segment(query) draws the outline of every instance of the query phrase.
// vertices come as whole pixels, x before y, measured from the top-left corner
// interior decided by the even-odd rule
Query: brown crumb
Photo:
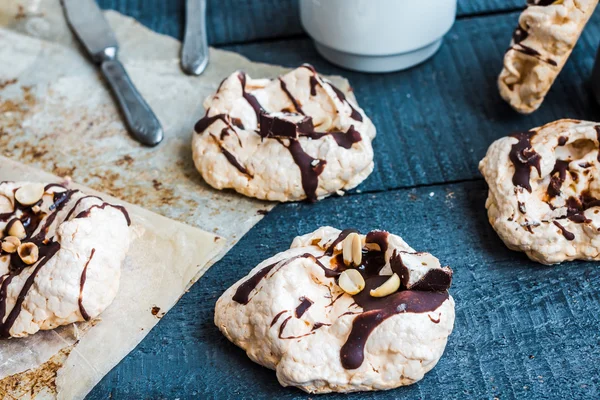
[[[1,81],[0,82],[0,91],[8,86],[12,85],[16,83],[17,83],[17,79],[15,78],[7,80]]]
[[[18,20],[25,19],[27,15],[26,15],[24,7],[22,5],[18,5],[18,10],[16,16],[15,14],[15,19]]]
[[[157,306],[153,306],[151,310],[152,315],[157,316],[159,313],[161,309],[161,308]]]
[[[155,179],[153,179],[152,182],[154,189],[157,190],[157,191],[162,189],[162,183]]]
[[[127,164],[125,165],[130,165],[132,164],[134,160],[131,156],[127,155],[125,155],[120,159],[115,162],[116,165],[121,166]]]
[[[267,210],[259,209],[257,212],[257,214],[262,215],[266,215],[270,212]]]
[[[410,200],[415,201],[418,199],[417,195],[414,193],[409,193],[409,195],[408,195]]]

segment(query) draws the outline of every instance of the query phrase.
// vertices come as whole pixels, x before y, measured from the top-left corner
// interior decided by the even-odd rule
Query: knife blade
[[[209,61],[209,54],[206,29],[206,0],[186,0],[186,13],[185,30],[181,56],[181,64],[183,71],[190,75],[200,75],[205,69]]]
[[[88,53],[93,62],[98,65],[104,77],[116,98],[124,117],[129,131],[135,140],[147,146],[154,146],[160,143],[164,136],[162,127],[158,119],[136,88],[118,58],[119,47],[115,35],[95,0],[61,0],[67,21],[71,29]]]

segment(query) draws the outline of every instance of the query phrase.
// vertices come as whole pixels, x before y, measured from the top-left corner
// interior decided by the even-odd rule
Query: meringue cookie
[[[94,319],[111,304],[118,290],[122,263],[128,250],[130,239],[129,225],[130,221],[127,212],[122,206],[112,205],[95,196],[87,196],[78,190],[72,190],[57,184],[47,184],[28,182],[0,182],[0,236],[2,240],[2,249],[0,253],[0,338],[22,337],[70,323]],[[10,245],[20,245],[18,251]]]
[[[562,0],[558,1],[542,0],[530,0],[527,7],[520,16],[518,26],[514,32],[510,47],[507,51],[504,58],[504,67],[498,78],[498,85],[501,96],[517,111],[524,114],[529,114],[538,108],[570,55],[580,35],[598,3],[598,0]]]
[[[594,122],[563,119],[531,130],[499,139],[491,145],[484,159],[480,162],[479,167],[489,186],[489,194],[486,203],[490,223],[508,247],[514,250],[524,251],[532,260],[545,264],[552,264],[576,259],[600,260],[600,156],[598,151],[600,143],[600,124]]]
[[[356,240],[363,249],[358,265],[347,265],[343,259],[348,240],[356,231],[322,227],[314,232],[294,239],[291,248],[264,261],[226,291],[215,304],[215,324],[228,339],[243,349],[252,360],[276,371],[279,382],[284,386],[294,386],[311,393],[342,392],[389,389],[417,382],[436,365],[442,354],[454,323],[454,301],[447,291],[451,283],[452,271],[446,267],[442,268],[436,258],[426,253],[417,253],[399,237],[383,231],[372,231]],[[363,291],[353,296],[343,291],[340,275],[348,271],[358,271],[364,279]],[[393,273],[401,279],[400,288],[384,297],[374,297],[369,293],[390,279]]]
[[[208,113],[196,124],[192,142],[193,157],[196,167],[206,182],[217,189],[232,188],[246,196],[278,201],[317,200],[337,192],[354,188],[373,171],[373,153],[371,142],[375,135],[375,127],[355,102],[351,94],[347,96],[320,75],[309,65],[304,65],[276,79],[252,79],[242,72],[235,72],[223,81],[216,92],[203,103]]]

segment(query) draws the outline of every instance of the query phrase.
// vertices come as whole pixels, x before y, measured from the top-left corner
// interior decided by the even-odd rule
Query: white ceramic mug
[[[321,55],[333,63],[349,69],[367,72],[387,72],[409,68],[431,57],[438,49],[444,36],[452,26],[455,20],[457,0],[300,0],[300,11],[302,24],[309,35],[314,39],[316,48]]]

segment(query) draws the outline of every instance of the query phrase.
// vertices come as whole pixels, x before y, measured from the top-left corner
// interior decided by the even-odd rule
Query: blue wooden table
[[[560,118],[600,120],[600,108],[592,100],[588,84],[595,52],[600,40],[600,11],[592,18],[571,57],[540,110],[529,116],[516,115],[499,97],[495,81],[524,0],[459,0],[458,19],[437,55],[427,63],[404,72],[370,75],[341,70],[320,58],[309,39],[302,33],[295,0],[209,0],[208,21],[210,44],[240,53],[253,60],[294,67],[308,61],[324,74],[342,74],[350,80],[359,102],[379,130],[375,142],[375,172],[356,191],[311,205],[305,203],[280,205],[269,214],[196,284],[128,357],[103,379],[90,395],[89,399],[124,398],[308,398],[298,389],[280,387],[273,372],[251,362],[242,351],[227,341],[213,324],[214,303],[221,293],[263,259],[287,248],[294,237],[323,225],[364,230],[384,229],[401,235],[413,248],[430,251],[455,270],[452,294],[456,301],[456,323],[444,355],[437,366],[419,384],[387,392],[355,394],[349,398],[413,398],[436,399],[489,398],[600,398],[600,268],[593,263],[575,262],[553,268],[543,267],[506,248],[488,224],[484,206],[487,188],[476,167],[492,141],[515,130],[527,129]],[[135,17],[152,29],[181,39],[184,1],[174,0],[100,0],[101,5]],[[346,396],[330,395],[323,398],[341,398]]]

